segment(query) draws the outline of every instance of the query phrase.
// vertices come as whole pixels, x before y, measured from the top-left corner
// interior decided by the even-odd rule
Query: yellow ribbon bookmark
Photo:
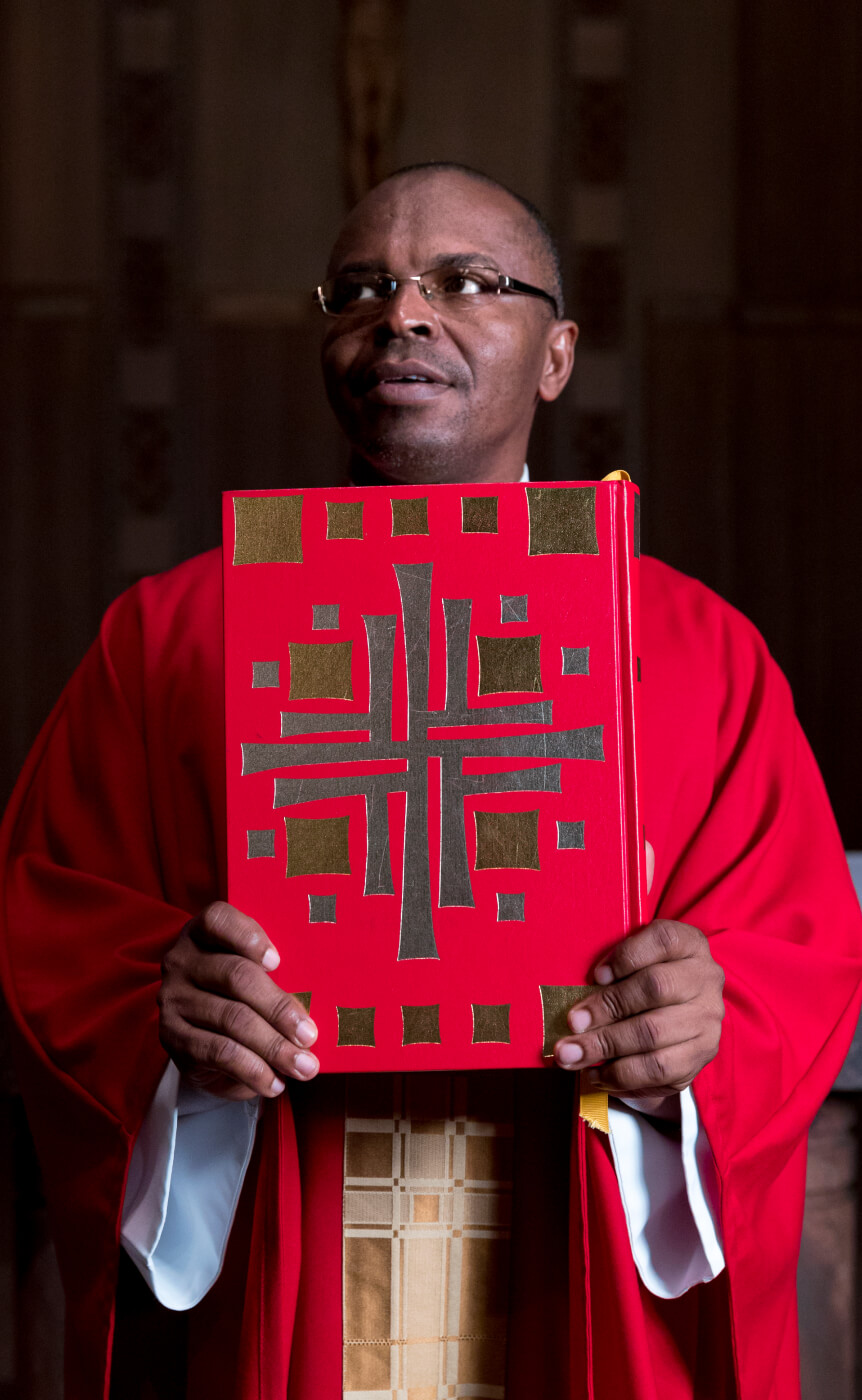
[[[580,1099],[580,1116],[594,1129],[609,1135],[608,1097],[607,1093],[602,1091],[581,1092]]]

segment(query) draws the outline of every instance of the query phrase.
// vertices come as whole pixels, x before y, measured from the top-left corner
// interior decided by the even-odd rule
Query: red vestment
[[[642,567],[643,776],[647,833],[657,854],[649,911],[694,924],[710,935],[715,959],[725,968],[727,1013],[718,1058],[698,1075],[694,1089],[719,1172],[727,1273],[674,1302],[658,1302],[638,1282],[606,1141],[589,1132],[573,1151],[570,1226],[570,1395],[599,1400],[717,1400],[738,1391],[743,1400],[789,1400],[798,1395],[795,1278],[803,1206],[807,1126],[838,1072],[857,1019],[862,942],[858,905],[820,779],[795,720],[788,688],[753,627],[704,587],[647,558]],[[155,1007],[161,957],[189,916],[225,890],[220,559],[214,552],[138,585],[113,605],[93,646],[49,719],[23,774],[7,818],[4,971],[22,1085],[43,1169],[67,1299],[67,1400],[106,1395],[123,1189],[133,1139],[164,1068]],[[340,1395],[341,1121],[322,1080],[316,1113],[298,1111],[299,1134],[287,1095],[265,1113],[257,1159],[233,1234],[225,1273],[199,1311],[207,1326],[188,1395],[286,1400],[292,1338],[291,1400]],[[530,1393],[530,1357],[543,1349],[542,1323],[560,1299],[513,1291],[511,1400]],[[532,1211],[537,1231],[547,1210],[539,1180]]]

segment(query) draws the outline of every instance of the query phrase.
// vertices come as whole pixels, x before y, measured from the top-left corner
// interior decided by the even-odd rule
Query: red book
[[[230,901],[259,920],[282,953],[277,980],[311,1004],[322,1071],[462,1069],[542,1065],[602,952],[640,922],[643,873],[636,756],[638,697],[638,493],[630,482],[526,484],[227,493],[224,500],[228,865]]]

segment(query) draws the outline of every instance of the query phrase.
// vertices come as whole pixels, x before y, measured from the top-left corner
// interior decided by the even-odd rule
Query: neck
[[[381,470],[355,451],[351,453],[348,469],[349,480],[356,485],[404,485],[426,486],[436,484],[481,484],[497,482],[516,482],[521,479],[525,460],[523,450],[509,460],[497,460],[483,468],[474,466],[466,471],[453,468],[451,472],[432,468],[426,472],[417,469],[414,462],[387,464],[386,470]]]

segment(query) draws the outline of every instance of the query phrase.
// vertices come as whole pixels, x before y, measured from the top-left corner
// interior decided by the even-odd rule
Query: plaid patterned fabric
[[[344,1400],[450,1400],[451,1396],[479,1400],[504,1400],[512,1175],[513,1085],[511,1074],[482,1075],[348,1075],[344,1167]]]

